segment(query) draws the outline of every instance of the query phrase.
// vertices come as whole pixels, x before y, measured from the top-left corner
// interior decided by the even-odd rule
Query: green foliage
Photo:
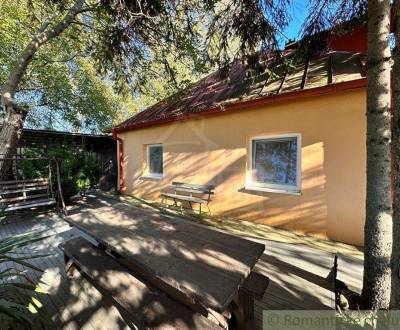
[[[32,127],[73,131],[102,131],[121,119],[121,111],[127,107],[127,103],[131,103],[131,96],[126,93],[122,95],[115,92],[111,83],[96,71],[93,61],[86,54],[86,41],[80,27],[76,24],[59,37],[39,50],[36,56],[18,89],[16,97],[18,101],[29,109],[27,124]],[[0,85],[4,83],[14,64],[16,59],[37,29],[41,22],[31,15],[35,15],[39,19],[50,15],[52,8],[44,5],[42,1],[17,1],[5,0],[0,3]],[[29,3],[34,3],[34,10],[30,7]]]
[[[366,23],[368,0],[328,0],[322,1],[314,0],[309,2],[309,15],[303,30],[304,35],[311,35],[331,28],[343,30],[351,30],[355,26],[359,26]]]
[[[61,163],[61,180],[63,193],[66,200],[75,195],[79,192],[83,193],[87,190],[94,188],[98,181],[101,173],[100,164],[92,153],[86,151],[76,146],[70,147],[63,147],[52,151],[51,153],[58,156],[62,153],[63,155]]]
[[[60,169],[62,191],[65,199],[66,200],[75,195],[94,188],[99,180],[101,173],[101,165],[95,154],[88,151],[77,145],[59,145],[55,146],[50,146],[47,150],[46,157],[59,160],[61,164]],[[45,160],[22,160],[18,162],[18,176],[25,179],[44,177],[48,177],[48,169],[49,161]],[[42,150],[30,148],[25,151],[24,157],[29,158],[41,157],[43,154]],[[50,164],[52,172],[52,176],[53,186],[56,187],[56,176],[55,161],[51,161]]]
[[[367,20],[367,14],[368,0],[327,0],[323,1],[315,0],[309,1],[309,11],[307,19],[303,26],[301,49],[303,53],[311,53],[323,49],[327,47],[326,36],[323,32],[327,30],[331,30],[337,34],[344,34],[350,32],[356,27],[366,24]]]
[[[239,1],[234,0],[180,1],[168,1],[86,0],[80,14],[76,16],[75,21],[59,36],[44,44],[35,55],[18,89],[17,101],[31,108],[27,121],[33,127],[94,131],[102,130],[159,100],[185,87],[215,67],[228,64],[235,58],[260,47],[275,49],[277,32],[287,24],[286,6],[290,0],[267,1],[261,0]],[[55,26],[77,0],[3,0],[0,4],[0,84],[6,80],[21,52],[47,19],[51,18],[48,30]]]
[[[48,318],[39,299],[39,294],[45,294],[24,272],[10,265],[13,263],[34,271],[43,271],[28,261],[41,256],[15,256],[16,249],[21,248],[47,238],[43,232],[29,232],[23,234],[10,236],[0,240],[0,269],[5,269],[0,272],[0,321],[1,329],[43,329],[50,328]]]

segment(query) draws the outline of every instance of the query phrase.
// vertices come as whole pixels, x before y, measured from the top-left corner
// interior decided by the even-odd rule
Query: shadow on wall
[[[317,234],[325,233],[326,228],[327,210],[328,209],[325,193],[325,179],[323,158],[324,152],[322,143],[317,143],[307,146],[303,146],[302,151],[302,192],[300,196],[263,192],[255,192],[244,189],[244,173],[243,169],[246,165],[246,155],[243,156],[242,162],[236,162],[225,168],[209,181],[216,182],[219,188],[227,193],[216,196],[218,205],[223,211],[224,215],[232,217],[238,217],[242,219],[258,223],[271,225],[293,230],[298,230],[306,233]],[[232,181],[238,183],[232,190]]]
[[[324,168],[324,147],[322,141],[302,146],[302,189],[301,196],[261,192],[250,192],[243,189],[245,184],[245,172],[247,164],[247,152],[245,148],[227,149],[219,149],[188,152],[195,145],[177,144],[164,144],[164,169],[165,177],[161,180],[143,178],[140,170],[136,171],[127,192],[139,197],[154,200],[159,200],[161,189],[165,188],[173,181],[179,181],[204,184],[212,184],[217,187],[210,206],[214,214],[232,217],[237,217],[241,219],[303,232],[309,234],[326,235],[329,202],[326,197],[326,178]]]

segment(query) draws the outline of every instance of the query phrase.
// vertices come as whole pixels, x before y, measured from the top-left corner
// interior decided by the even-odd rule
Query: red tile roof
[[[268,69],[256,75],[248,76],[240,60],[231,66],[227,78],[223,79],[218,72],[214,72],[183,90],[140,112],[113,128],[115,132],[136,129],[142,127],[155,125],[166,122],[181,120],[199,115],[205,115],[211,113],[220,113],[229,107],[245,109],[251,103],[248,101],[278,101],[278,96],[289,95],[293,98],[298,97],[298,92],[312,90],[318,91],[321,87],[333,87],[332,92],[337,84],[348,82],[355,82],[354,86],[365,86],[366,62],[365,54],[331,51],[319,55],[307,60],[297,61],[295,64],[290,52],[286,52],[283,57],[293,62],[289,65],[278,64],[276,60],[266,59],[261,63]]]

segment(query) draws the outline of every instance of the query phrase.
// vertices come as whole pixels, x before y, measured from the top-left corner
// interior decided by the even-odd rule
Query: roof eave
[[[221,106],[214,107],[208,110],[194,113],[185,114],[173,117],[159,119],[140,123],[133,124],[122,127],[113,127],[113,132],[118,133],[129,131],[142,128],[164,124],[178,121],[182,121],[200,117],[220,114],[233,111],[241,110],[249,108],[258,108],[273,103],[293,100],[298,98],[313,97],[323,95],[354,89],[366,87],[366,78],[364,78],[343,82],[331,84],[319,87],[294,91],[275,95],[271,95],[251,100],[235,102],[236,103],[228,103]]]

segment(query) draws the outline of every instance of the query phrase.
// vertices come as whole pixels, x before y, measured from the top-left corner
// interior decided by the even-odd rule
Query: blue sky
[[[289,25],[285,30],[284,32],[285,36],[291,39],[295,39],[298,40],[300,36],[301,30],[302,25],[307,16],[307,12],[308,10],[307,6],[309,2],[310,1],[304,0],[293,0],[292,5],[290,11],[291,17],[291,21]]]

